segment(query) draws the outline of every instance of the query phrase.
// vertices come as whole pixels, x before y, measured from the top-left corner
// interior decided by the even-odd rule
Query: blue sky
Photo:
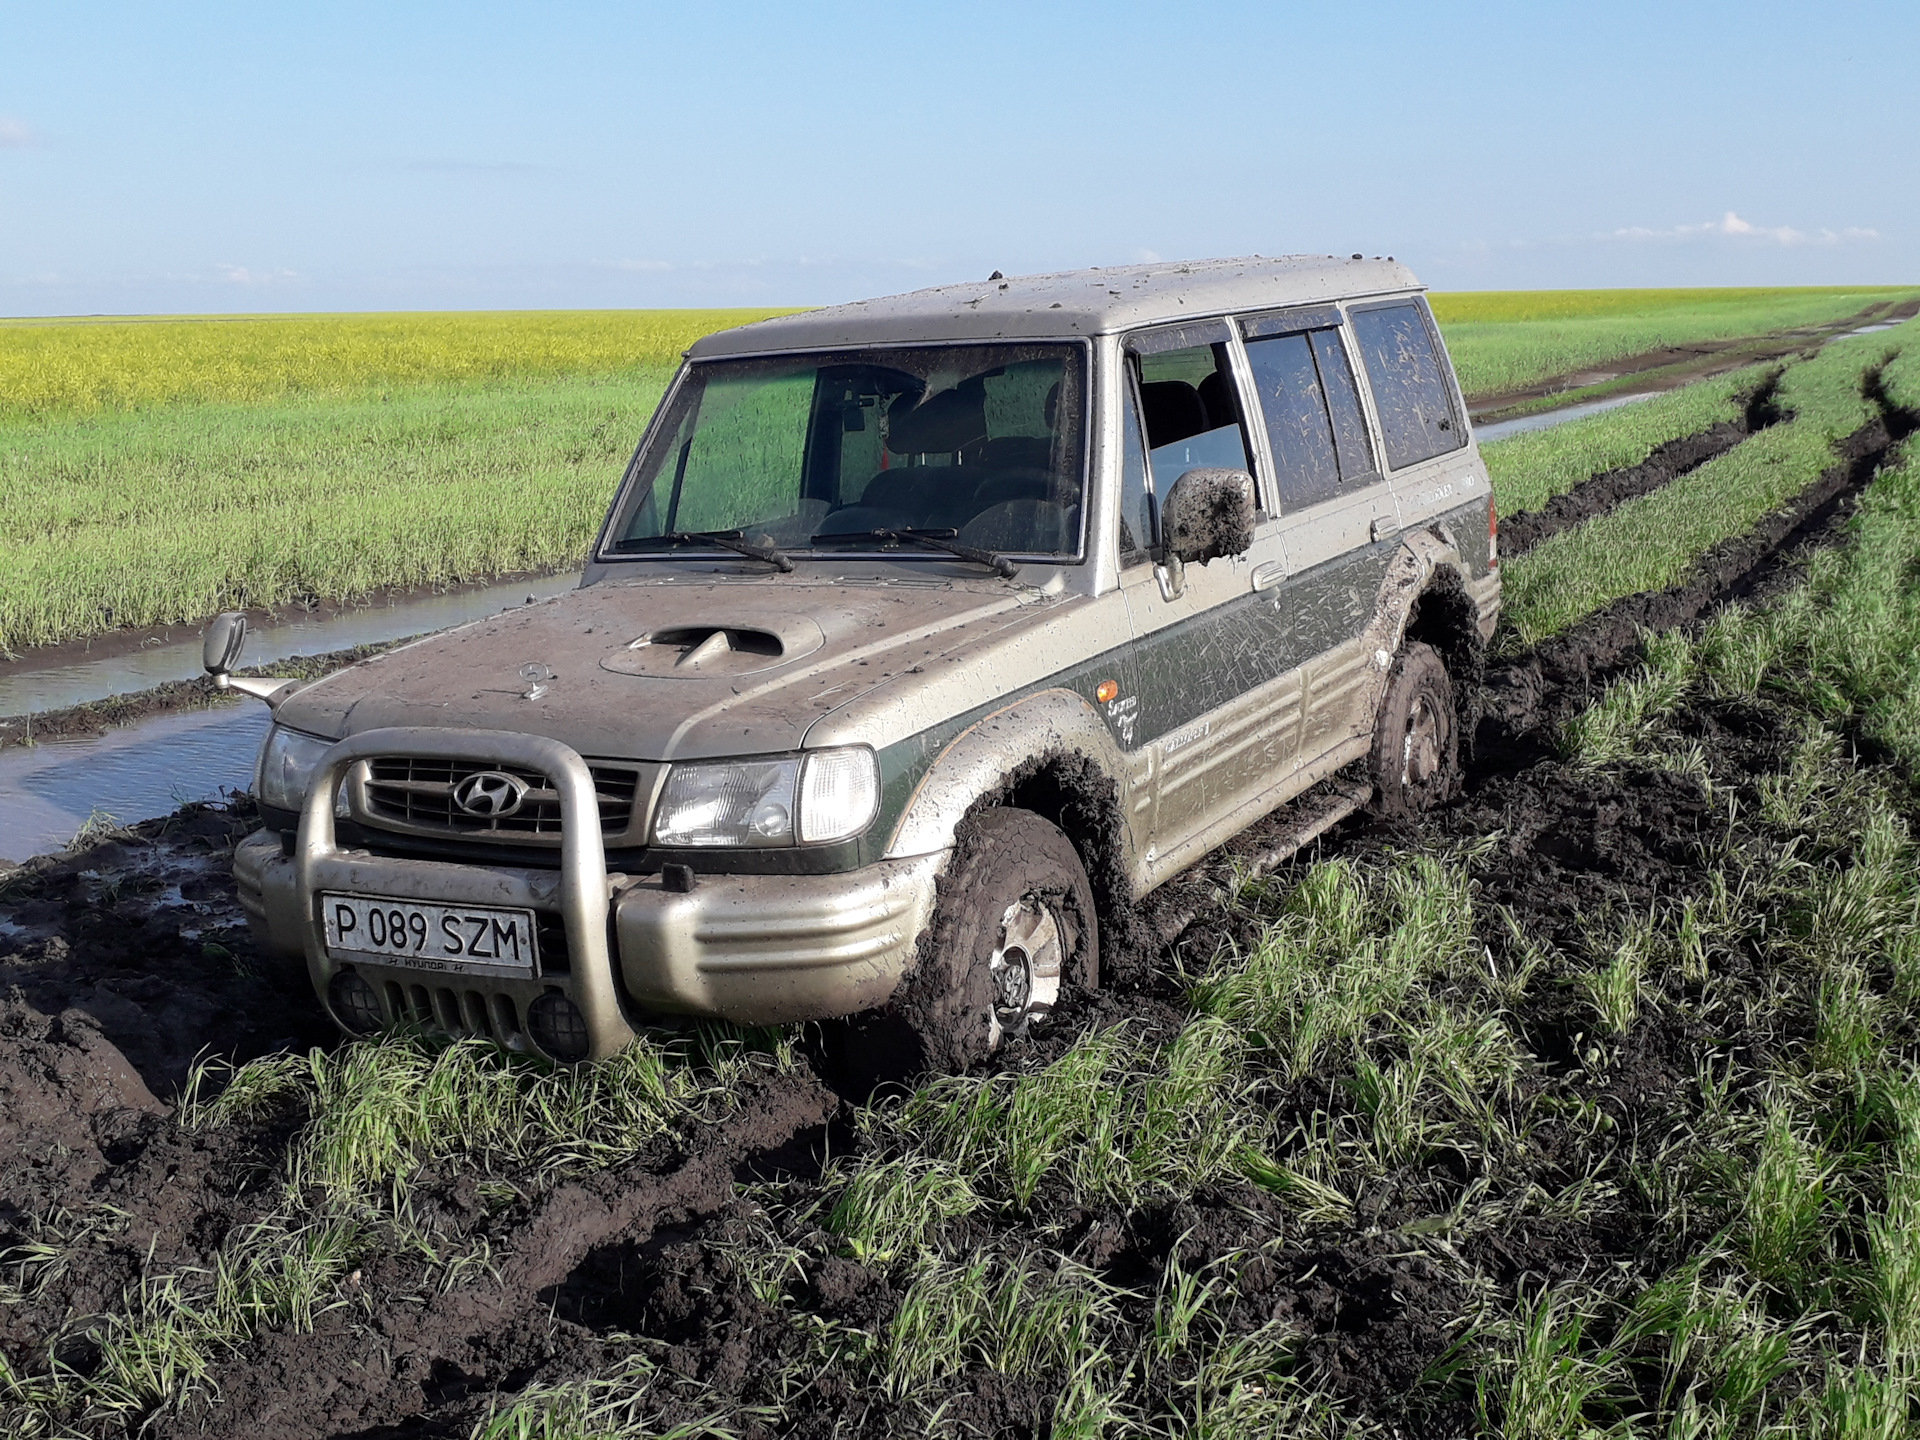
[[[1920,87],[1912,79],[1920,5],[1906,3],[1302,4],[584,4],[18,4],[0,0],[0,315],[820,303],[982,275],[1176,257],[1295,252],[1394,254],[1439,289],[1920,281]]]

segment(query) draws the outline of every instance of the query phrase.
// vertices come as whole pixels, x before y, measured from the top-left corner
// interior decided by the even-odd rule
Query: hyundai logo
[[[453,791],[453,802],[465,813],[482,819],[496,819],[512,815],[518,811],[529,789],[527,783],[513,775],[497,771],[485,771],[473,774],[460,781]]]

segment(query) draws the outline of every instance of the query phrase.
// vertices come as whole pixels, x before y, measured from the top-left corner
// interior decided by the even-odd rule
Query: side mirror
[[[1178,477],[1161,507],[1163,554],[1182,565],[1244,554],[1253,544],[1255,495],[1252,477],[1246,470],[1226,468],[1192,468]]]
[[[238,612],[222,612],[210,621],[205,631],[203,643],[203,663],[206,671],[217,678],[227,675],[238,663],[246,640],[247,626],[245,615]]]

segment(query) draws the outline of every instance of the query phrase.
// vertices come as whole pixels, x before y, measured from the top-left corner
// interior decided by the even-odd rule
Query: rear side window
[[[1465,444],[1465,431],[1454,412],[1447,375],[1421,307],[1411,302],[1352,312],[1351,319],[1377,411],[1389,466],[1395,470],[1455,449]]]
[[[1337,331],[1323,330],[1248,339],[1246,349],[1267,428],[1282,510],[1298,510],[1336,495],[1344,483],[1371,479],[1376,470],[1350,367]]]
[[[1379,473],[1370,438],[1360,405],[1356,385],[1344,342],[1338,330],[1318,330],[1310,335],[1320,378],[1331,412],[1342,480],[1348,484],[1378,477]]]

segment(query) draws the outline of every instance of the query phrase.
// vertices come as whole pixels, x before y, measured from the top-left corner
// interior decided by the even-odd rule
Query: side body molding
[[[1063,689],[1049,689],[1020,699],[979,719],[955,737],[929,766],[909,800],[886,851],[889,859],[917,856],[950,848],[957,825],[975,803],[1002,788],[1019,767],[1054,756],[1083,755],[1113,782],[1122,818],[1126,814],[1128,763],[1093,704],[1079,694]],[[1123,818],[1118,837],[1123,853],[1118,857],[1129,875],[1136,873],[1136,841]]]

